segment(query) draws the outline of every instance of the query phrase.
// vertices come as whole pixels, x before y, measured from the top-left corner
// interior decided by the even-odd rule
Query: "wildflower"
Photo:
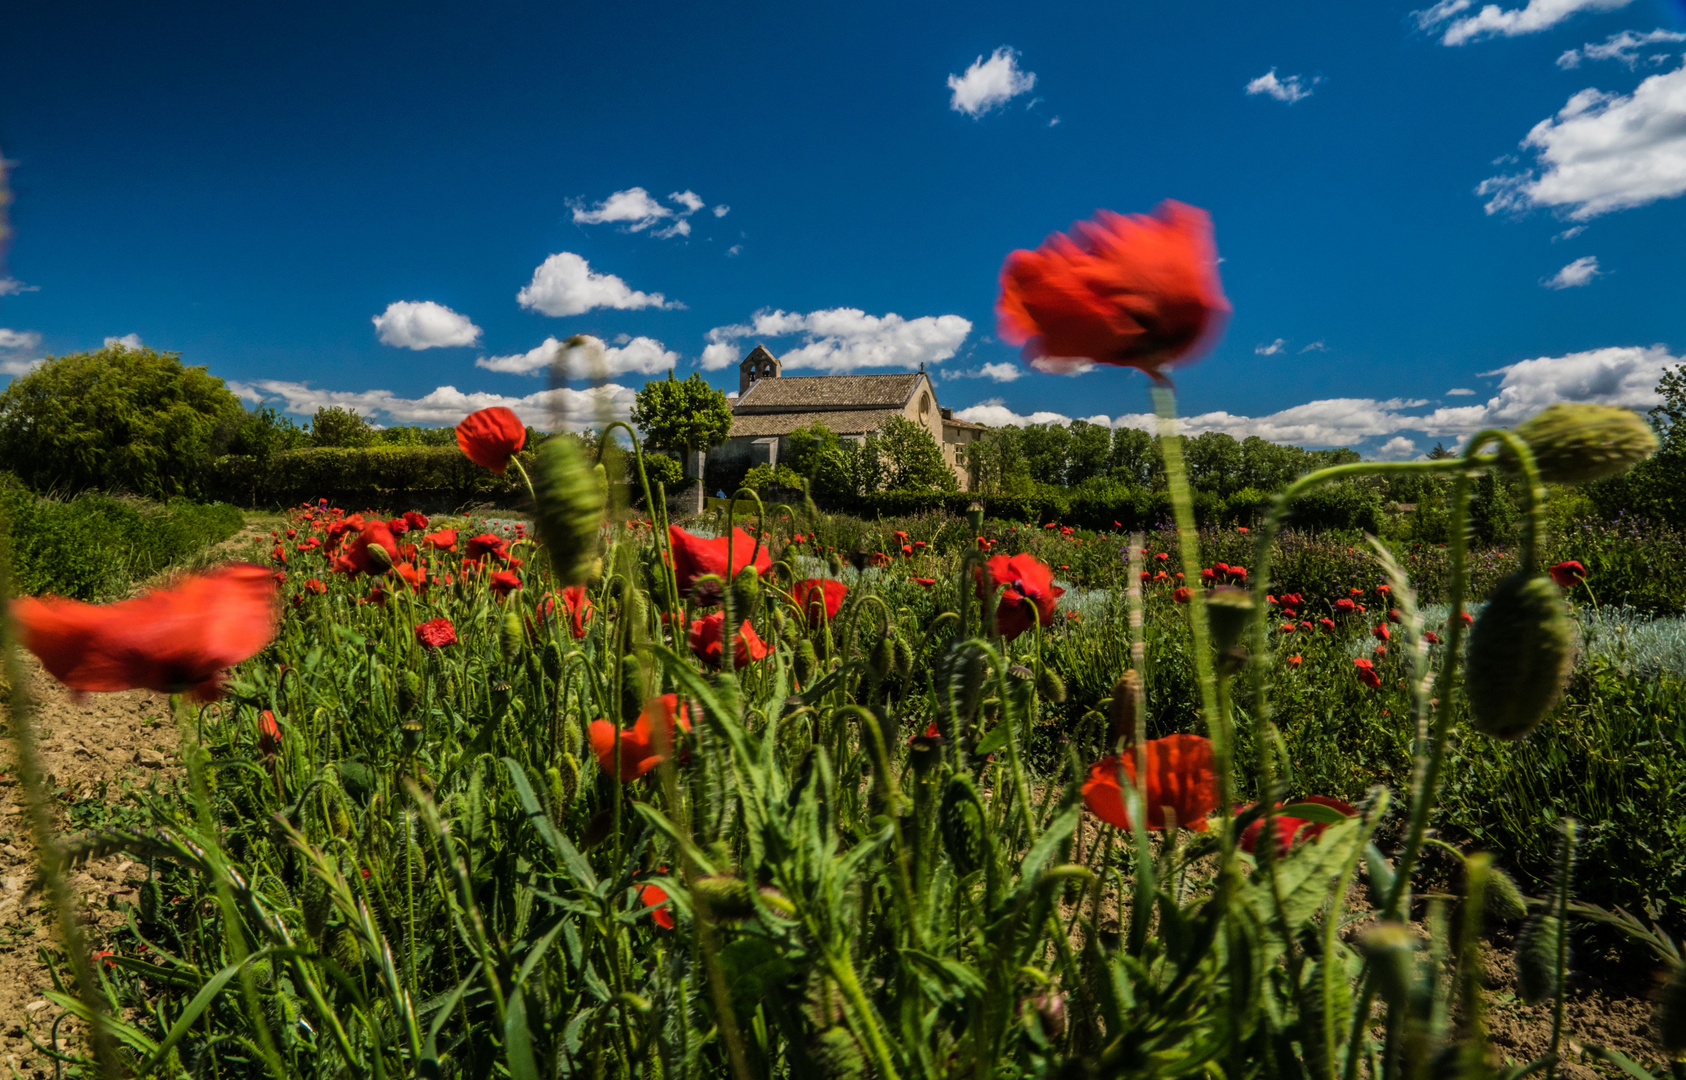
[[[1371,632],[1373,636],[1379,640],[1384,642],[1390,639],[1390,630],[1385,622],[1376,625]]]
[[[1161,552],[1154,555],[1155,560],[1164,561],[1169,559],[1168,553]]]
[[[1168,580],[1168,576],[1166,572],[1161,570],[1154,574],[1154,581]]]
[[[1250,532],[1249,528],[1244,526],[1237,526],[1237,531],[1244,535]]]
[[[1268,605],[1274,606],[1278,604],[1278,600],[1276,596],[1272,594],[1266,594],[1265,598]]]
[[[278,543],[273,547],[271,554],[272,560],[283,565],[287,562],[288,557],[285,549],[282,544]]]
[[[1232,566],[1228,568],[1228,573],[1231,578],[1236,579],[1245,580],[1247,573],[1246,568],[1241,566]]]
[[[270,710],[263,710],[257,722],[259,751],[267,758],[274,758],[280,750],[282,734],[274,715]]]
[[[420,644],[429,649],[436,649],[457,643],[458,639],[454,625],[448,618],[440,617],[421,623],[415,627],[415,636]]]
[[[1345,598],[1335,600],[1334,605],[1335,610],[1341,614],[1350,614],[1355,610],[1356,606],[1352,600]]]
[[[317,578],[310,578],[305,581],[302,587],[304,591],[315,593],[319,595],[324,595],[327,590],[326,584]]]
[[[759,574],[765,575],[772,566],[770,551],[741,529],[734,528],[731,540],[731,564],[728,568],[728,538],[709,539],[695,536],[676,526],[669,526],[669,533],[678,587],[682,594],[692,594],[698,577],[713,575],[723,582],[733,580],[744,567],[753,565]],[[694,598],[698,603],[709,605],[720,601],[722,584],[708,582]]]
[[[473,412],[455,427],[457,442],[463,453],[475,463],[500,475],[504,473],[511,458],[523,448],[526,438],[526,428],[513,411],[500,405]]]
[[[991,580],[986,581],[981,570],[976,574],[978,597],[987,603],[996,589],[1000,589],[1001,596],[996,613],[996,631],[1006,640],[1012,640],[1036,623],[1047,625],[1053,616],[1058,598],[1064,594],[1064,589],[1053,584],[1052,573],[1048,566],[1029,554],[990,557],[986,567]]]
[[[359,532],[339,565],[350,571],[377,576],[384,575],[398,558],[397,544],[386,524],[378,521],[366,524]]]
[[[1290,621],[1282,624],[1280,628],[1281,632],[1288,634],[1296,633],[1297,627],[1295,623]]]
[[[1373,655],[1378,658],[1384,658],[1387,654],[1387,646],[1378,645],[1374,650]]]
[[[1470,613],[1466,611],[1460,611],[1460,620],[1467,626],[1471,626],[1474,622],[1474,616]]]
[[[1164,384],[1163,367],[1197,358],[1218,336],[1230,310],[1219,283],[1210,219],[1203,210],[1167,200],[1152,215],[1121,216],[1104,210],[1091,221],[1078,223],[1070,234],[1054,234],[1036,251],[1012,251],[1003,265],[997,311],[999,336],[1008,343],[1022,346],[1025,360],[1041,370],[1070,370],[1080,361],[1135,367]]]
[[[1172,598],[1175,603],[1181,604],[1185,604],[1189,603],[1192,593],[1188,587],[1184,586],[1179,586],[1172,592]]]
[[[675,726],[689,733],[688,707],[679,702],[677,695],[669,694],[647,699],[639,717],[631,729],[620,731],[620,777],[623,782],[635,779],[657,767],[662,761],[659,744],[655,740],[655,724],[663,725],[666,737],[664,741],[670,748],[675,740]],[[604,719],[592,721],[588,733],[593,752],[606,774],[614,775],[617,728]]]
[[[1304,658],[1298,654],[1288,656],[1286,662],[1291,667],[1301,667]]]
[[[1314,842],[1328,826],[1324,823],[1286,816],[1277,816],[1272,819],[1273,829],[1277,842],[1276,853],[1279,857],[1287,854],[1297,837],[1302,831],[1307,842]],[[1241,849],[1253,855],[1266,820],[1261,816],[1244,829],[1238,843]],[[1358,810],[1349,804],[1324,796],[1312,795],[1298,801],[1329,807],[1348,817],[1356,816]],[[1279,809],[1285,804],[1277,803],[1275,808]]]
[[[535,615],[539,620],[547,619],[555,609],[556,597],[560,597],[569,618],[569,628],[572,637],[577,640],[586,637],[586,625],[595,611],[584,585],[576,585],[556,590],[554,595],[546,596],[535,606]]]
[[[1146,570],[1140,571],[1140,579],[1144,584],[1152,580],[1152,573]],[[1061,569],[1067,569],[1068,567],[1062,565]]]
[[[913,547],[909,544],[903,544],[901,547],[901,553],[904,558],[911,558],[913,554]]]
[[[423,540],[426,545],[440,551],[454,551],[457,543],[457,529],[443,529],[438,531],[424,535]]]
[[[1215,573],[1226,575],[1230,572],[1231,567],[1227,564],[1222,562],[1216,562],[1214,566]]]
[[[1148,829],[1163,829],[1166,825],[1166,808],[1172,810],[1176,826],[1197,831],[1206,830],[1206,819],[1217,807],[1217,788],[1210,741],[1201,735],[1177,734],[1143,743],[1146,766],[1145,799]],[[1122,829],[1131,828],[1120,782],[1136,783],[1136,756],[1133,751],[1107,757],[1093,765],[1081,791],[1086,807],[1103,821]]]
[[[1333,632],[1336,625],[1332,619],[1325,617],[1319,619],[1319,626],[1326,632]]]
[[[288,539],[292,539],[296,538],[296,530],[289,528],[285,531],[285,534]]]
[[[522,583],[518,575],[511,571],[500,570],[492,573],[489,580],[490,586],[494,593],[501,599],[508,596],[510,592],[522,587]]]
[[[1202,581],[1206,583],[1211,583],[1215,581],[1216,576],[1216,572],[1214,568],[1204,568],[1201,572]]]
[[[1364,590],[1354,587],[1349,588],[1349,594],[1352,598],[1364,595]]]
[[[420,592],[427,584],[428,579],[426,569],[407,561],[393,565],[392,572],[407,583],[413,592]]]
[[[419,531],[425,531],[429,523],[429,518],[417,511],[411,510],[404,513],[401,518],[407,523],[409,528]]]
[[[57,680],[74,691],[152,690],[162,693],[188,693],[201,702],[219,698],[224,670],[258,653],[274,637],[278,616],[275,585],[267,569],[249,563],[235,563],[182,578],[173,587],[109,605],[94,605],[56,597],[18,599],[11,608],[23,644]]]
[[[1403,613],[1398,609],[1391,609],[1386,616],[1388,622],[1396,624],[1403,624]]]
[[[1372,663],[1369,659],[1362,657],[1354,658],[1359,679],[1373,690],[1379,690],[1381,686],[1381,680]]]
[[[1548,572],[1555,583],[1561,588],[1568,590],[1584,582],[1586,575],[1585,567],[1578,561],[1570,560],[1555,565],[1549,568]]]
[[[711,666],[719,666],[721,659],[721,640],[724,621],[724,611],[718,611],[692,622],[688,637],[689,645],[698,659]],[[734,668],[740,669],[752,661],[764,659],[769,653],[767,645],[757,634],[750,621],[746,619],[735,636]]]
[[[401,516],[390,520],[386,523],[390,531],[396,536],[402,535],[406,533],[410,530],[410,523]]]
[[[910,580],[916,583],[927,589],[932,588],[936,583],[936,579],[932,578],[915,577]]]
[[[1391,593],[1391,588],[1389,585],[1384,583],[1377,586],[1376,591],[1377,593],[1385,598]]]
[[[1422,636],[1425,641],[1431,644],[1439,644],[1441,639],[1434,631],[1425,631]]]
[[[656,885],[644,885],[639,892],[639,901],[645,908],[655,908],[651,913],[652,921],[661,928],[671,930],[676,929],[676,922],[672,911],[668,905],[669,898],[666,892]]]
[[[843,583],[835,580],[811,578],[797,583],[792,594],[798,608],[804,610],[812,623],[819,623],[822,610],[825,621],[830,621],[836,618],[848,590]]]
[[[471,538],[468,542],[464,557],[465,562],[483,562],[489,557],[515,567],[521,566],[523,561],[510,554],[508,539],[490,534],[482,534]]]

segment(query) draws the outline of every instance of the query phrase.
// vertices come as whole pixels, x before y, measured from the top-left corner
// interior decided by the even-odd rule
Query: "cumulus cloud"
[[[18,295],[22,293],[39,291],[40,287],[29,285],[15,278],[7,276],[0,276],[0,296]]]
[[[1501,377],[1497,390],[1486,402],[1421,410],[1428,402],[1418,399],[1337,398],[1317,400],[1259,417],[1217,411],[1183,418],[1181,428],[1191,434],[1218,430],[1239,438],[1255,435],[1271,441],[1312,447],[1373,445],[1372,453],[1380,453],[1390,440],[1414,437],[1441,439],[1463,437],[1490,426],[1510,427],[1555,402],[1590,402],[1647,410],[1661,403],[1655,387],[1665,370],[1686,360],[1670,354],[1664,345],[1646,347],[1620,346],[1525,360],[1484,374]],[[1055,412],[1016,413],[997,398],[955,412],[959,418],[993,426],[1034,423],[1068,423],[1071,418]],[[1094,422],[1154,431],[1157,423],[1152,413],[1090,418]]]
[[[1472,389],[1466,388],[1453,388],[1445,391],[1445,396],[1474,396],[1476,392]]]
[[[1530,0],[1521,8],[1502,9],[1496,4],[1487,4],[1472,14],[1467,14],[1474,6],[1473,0],[1441,0],[1430,8],[1415,13],[1420,30],[1436,30],[1445,25],[1441,43],[1448,46],[1457,46],[1495,36],[1512,37],[1541,32],[1557,25],[1578,13],[1610,11],[1627,6],[1632,0]]]
[[[1321,81],[1320,76],[1309,80],[1299,75],[1292,75],[1284,79],[1278,79],[1276,67],[1272,67],[1267,73],[1246,83],[1245,91],[1248,96],[1265,95],[1291,105],[1312,95],[1314,86]]]
[[[1597,257],[1593,256],[1584,256],[1563,267],[1555,274],[1541,281],[1542,286],[1556,290],[1567,289],[1586,285],[1601,274]]]
[[[1382,460],[1405,460],[1417,455],[1417,446],[1414,440],[1405,436],[1398,436],[1388,440],[1376,448],[1372,456]]]
[[[641,186],[615,192],[605,199],[589,207],[581,199],[571,202],[573,222],[584,225],[609,223],[621,225],[626,232],[652,231],[652,235],[658,237],[687,236],[691,233],[690,216],[704,207],[706,201],[689,189],[671,193],[666,198],[678,208],[664,205]],[[715,217],[723,217],[730,209],[722,205],[714,208]]]
[[[562,371],[571,379],[592,378],[612,378],[627,374],[653,375],[672,369],[679,359],[678,353],[665,349],[661,342],[643,336],[631,338],[623,334],[616,337],[616,345],[610,346],[595,336],[583,335],[563,341],[551,336],[529,352],[505,356],[479,357],[475,366],[498,372],[535,375],[548,369],[559,356],[563,361]]]
[[[1020,70],[1019,52],[1007,46],[1000,46],[987,59],[979,56],[963,75],[948,75],[947,85],[951,92],[951,109],[977,118],[1003,105],[1014,97],[1032,90],[1036,81],[1036,74]]]
[[[1286,346],[1285,339],[1279,338],[1270,343],[1256,346],[1254,351],[1256,355],[1269,356],[1278,354],[1282,352]]]
[[[390,304],[384,312],[372,319],[380,341],[384,344],[418,350],[431,348],[475,345],[482,332],[469,318],[433,301],[400,301]]]
[[[661,293],[646,293],[632,289],[620,278],[612,274],[592,272],[585,257],[569,252],[560,252],[549,256],[534,272],[532,280],[516,294],[519,305],[556,317],[575,315],[598,308],[633,310],[647,308],[670,309],[683,306],[667,301]]]
[[[1300,355],[1311,352],[1327,352],[1328,348],[1323,340],[1317,340],[1305,346],[1299,350]]]
[[[43,358],[34,354],[41,344],[41,333],[33,331],[22,331],[0,328],[0,375],[16,376],[26,374],[43,363]]]
[[[743,248],[743,244],[734,244],[727,250],[726,255],[729,257],[734,257],[742,253]]]
[[[1025,374],[1024,369],[1016,364],[1008,362],[984,363],[980,368],[973,370],[958,370],[947,373],[949,378],[986,378],[999,383],[1014,382]]]
[[[1563,209],[1571,219],[1584,220],[1686,193],[1686,64],[1671,71],[1645,78],[1630,96],[1610,94],[1591,88],[1576,93],[1557,114],[1536,124],[1521,145],[1536,154],[1536,167],[1519,173],[1487,178],[1477,188],[1475,194],[1488,197],[1486,212],[1520,211],[1535,207]]]
[[[723,204],[712,207],[712,213],[717,218],[721,218],[727,215],[730,211],[730,206]]]
[[[1578,49],[1566,50],[1556,61],[1558,67],[1567,70],[1578,68],[1583,61],[1616,60],[1632,70],[1638,65],[1641,49],[1657,44],[1686,41],[1686,33],[1658,29],[1641,35],[1629,30],[1612,35],[1602,43],[1589,43]],[[1653,63],[1665,62],[1668,57],[1668,53],[1658,53],[1647,58]]]
[[[22,331],[0,328],[0,351],[21,351],[32,350],[39,347],[41,340],[41,333],[33,331]]]
[[[493,406],[509,407],[527,424],[545,430],[576,430],[596,428],[609,421],[628,418],[637,393],[634,389],[613,383],[585,390],[555,388],[520,397],[488,393],[464,392],[452,386],[442,386],[419,398],[404,398],[389,390],[333,391],[316,388],[305,383],[276,380],[260,380],[253,382],[229,382],[230,390],[249,401],[279,401],[284,411],[298,415],[313,415],[318,408],[331,405],[395,423],[437,426],[455,425],[471,412]]]
[[[139,350],[142,346],[142,341],[138,333],[130,333],[120,337],[114,336],[108,336],[103,339],[103,346],[109,348],[115,346],[125,350]]]
[[[771,339],[800,336],[801,345],[780,354],[782,368],[789,370],[815,369],[832,373],[845,373],[864,368],[892,367],[915,368],[922,363],[935,365],[954,356],[973,326],[969,320],[957,315],[927,316],[909,320],[893,313],[873,317],[860,309],[836,308],[803,314],[764,310],[755,314],[749,323],[717,327],[708,331],[700,365],[706,370],[721,370],[740,361],[740,342],[746,338]]]

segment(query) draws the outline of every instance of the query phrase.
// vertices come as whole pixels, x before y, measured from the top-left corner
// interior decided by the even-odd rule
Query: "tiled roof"
[[[728,438],[782,436],[817,423],[840,435],[862,435],[882,430],[892,416],[902,415],[901,408],[879,409],[856,409],[821,411],[790,411],[753,414],[735,413]],[[763,380],[760,385],[770,382],[782,382],[787,380]]]
[[[785,377],[758,380],[739,398],[734,410],[735,414],[781,412],[790,410],[899,409],[905,406],[922,376],[918,373]]]

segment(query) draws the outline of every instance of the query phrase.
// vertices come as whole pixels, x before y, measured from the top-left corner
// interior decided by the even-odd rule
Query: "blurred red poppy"
[[[398,559],[398,545],[386,523],[377,521],[365,524],[345,553],[344,560],[340,565],[350,571],[378,576],[385,574]]]
[[[1303,657],[1298,654],[1288,656],[1286,661],[1290,667],[1298,667],[1302,665],[1303,661]]]
[[[271,710],[263,710],[257,723],[259,751],[267,758],[273,758],[280,752],[282,733]]]
[[[676,922],[671,908],[667,906],[669,898],[664,890],[654,885],[646,885],[641,888],[639,895],[640,902],[644,907],[656,909],[651,912],[652,920],[663,929],[672,930],[676,928]]]
[[[688,636],[689,645],[698,659],[711,666],[718,667],[721,661],[721,640],[724,617],[724,611],[718,611],[692,622]],[[740,669],[753,660],[762,660],[770,653],[764,641],[758,636],[749,620],[745,620],[736,635],[734,657],[734,668]]]
[[[912,581],[928,589],[932,587],[936,584],[936,579],[931,578],[913,577]]]
[[[1587,576],[1585,566],[1579,561],[1572,560],[1559,563],[1549,568],[1548,572],[1557,585],[1566,590],[1571,589],[1583,582]]]
[[[498,474],[504,473],[510,459],[524,447],[527,429],[514,412],[505,407],[495,406],[472,413],[456,426],[457,442],[463,453],[473,462]]]
[[[744,567],[753,565],[759,574],[765,575],[771,567],[771,555],[766,545],[758,545],[756,539],[736,527],[731,538],[730,568],[728,566],[728,538],[711,539],[696,536],[677,526],[669,526],[669,537],[672,548],[678,588],[682,594],[692,594],[698,577],[713,575],[725,582],[733,580]],[[698,603],[706,605],[720,602],[722,585],[710,583],[695,598]]]
[[[1277,856],[1287,855],[1298,834],[1302,832],[1307,842],[1315,841],[1329,825],[1292,817],[1278,816],[1272,819],[1277,842]],[[1254,853],[1265,823],[1264,818],[1260,817],[1243,830],[1239,843],[1240,848],[1250,854]],[[1348,817],[1356,816],[1358,810],[1349,804],[1325,796],[1313,795],[1296,801],[1329,807]],[[1277,803],[1275,808],[1279,809],[1285,804]]]
[[[996,630],[1006,640],[1012,640],[1038,623],[1046,626],[1053,617],[1058,599],[1066,590],[1053,584],[1052,571],[1047,565],[1029,554],[990,557],[985,567],[976,572],[977,596],[987,604],[998,588],[1001,594],[996,613]],[[985,569],[989,575],[987,582],[984,576]]]
[[[430,650],[457,643],[458,639],[454,625],[448,618],[440,617],[419,624],[415,629],[415,634],[419,643]]]
[[[620,779],[625,782],[641,776],[658,766],[662,759],[656,739],[656,724],[664,725],[667,745],[671,746],[675,739],[675,727],[689,733],[688,708],[679,702],[677,695],[669,694],[647,700],[641,713],[632,728],[620,731]],[[614,775],[616,744],[616,727],[605,720],[600,719],[592,722],[589,729],[589,737],[594,754],[605,774]]]
[[[1148,829],[1163,829],[1166,824],[1165,808],[1171,808],[1177,827],[1205,831],[1207,818],[1218,807],[1211,741],[1202,736],[1179,734],[1143,743],[1146,766],[1145,798]],[[1093,766],[1081,791],[1086,807],[1103,821],[1122,829],[1131,828],[1120,784],[1136,782],[1136,762],[1133,750],[1104,758]]]
[[[485,562],[488,558],[508,565],[519,567],[523,562],[509,553],[509,539],[488,533],[469,538],[463,560],[471,562]]]
[[[302,587],[304,591],[313,592],[319,595],[325,594],[327,590],[326,584],[320,580],[312,577],[304,582]]]
[[[510,592],[522,587],[522,583],[518,575],[510,571],[496,571],[490,575],[489,583],[493,591],[500,599],[508,596]]]
[[[423,538],[425,544],[440,551],[454,551],[457,543],[457,529],[443,529],[436,532],[427,534]]]
[[[1346,598],[1342,598],[1334,601],[1334,607],[1337,613],[1342,614],[1349,614],[1355,611],[1356,607],[1355,603],[1351,600]]]
[[[417,511],[406,511],[402,516],[403,520],[408,524],[410,528],[415,529],[419,531],[424,530],[428,527],[429,519],[424,515]]]
[[[835,620],[849,588],[841,582],[830,579],[810,579],[800,580],[795,586],[792,594],[797,607],[806,612],[810,622],[816,623],[820,621],[820,614],[822,610],[825,620]]]
[[[1001,293],[997,302],[998,334],[1008,343],[1022,346],[1025,360],[1041,370],[1071,370],[1089,362],[1135,367],[1164,384],[1163,367],[1197,358],[1218,337],[1231,309],[1220,288],[1210,219],[1203,210],[1167,200],[1150,216],[1099,212],[1092,221],[1078,223],[1069,234],[1052,234],[1038,250],[1010,252],[1001,271]]]
[[[274,636],[278,618],[276,586],[267,568],[246,563],[236,563],[179,579],[173,586],[110,605],[94,605],[56,597],[18,599],[12,609],[22,643],[58,681],[75,691],[153,690],[162,693],[187,693],[201,702],[219,698],[224,670],[261,651]]]
[[[1379,690],[1381,686],[1381,679],[1379,674],[1375,671],[1372,663],[1368,658],[1358,657],[1354,661],[1360,681],[1373,690]]]
[[[1191,590],[1185,586],[1180,586],[1175,589],[1172,594],[1172,598],[1175,603],[1182,604],[1186,604],[1190,601],[1192,594]]]

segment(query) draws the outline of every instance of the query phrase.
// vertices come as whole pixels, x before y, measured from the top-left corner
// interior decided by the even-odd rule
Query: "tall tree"
[[[727,439],[732,423],[731,408],[724,394],[705,382],[698,373],[692,373],[686,380],[676,380],[670,370],[666,380],[649,380],[637,394],[631,416],[632,423],[645,433],[647,446],[654,449],[689,453],[719,445]]]
[[[886,423],[879,441],[889,489],[898,491],[957,490],[958,484],[955,475],[944,458],[940,446],[927,428],[897,414]]]
[[[360,414],[338,406],[321,406],[314,415],[311,423],[310,440],[312,446],[330,448],[354,448],[372,446],[377,440],[376,431],[370,422]]]

